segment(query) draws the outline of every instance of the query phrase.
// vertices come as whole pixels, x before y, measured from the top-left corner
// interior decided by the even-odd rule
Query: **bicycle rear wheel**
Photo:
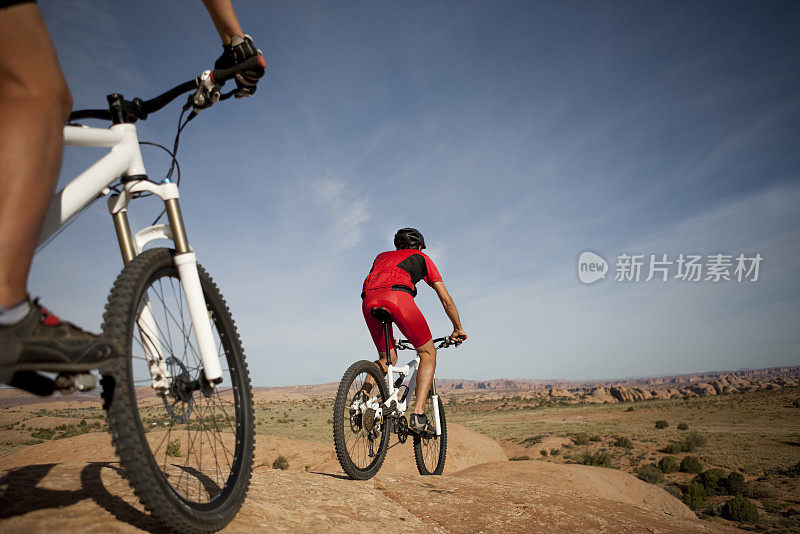
[[[126,476],[143,505],[170,530],[180,532],[211,532],[221,529],[233,519],[244,501],[251,477],[254,444],[253,401],[248,371],[237,330],[223,297],[209,275],[198,265],[201,283],[223,372],[222,383],[212,387],[204,380],[203,369],[172,250],[160,248],[142,252],[123,269],[110,293],[104,317],[103,333],[114,338],[129,352],[118,372],[103,376],[103,394],[107,411],[109,429]],[[153,354],[154,346],[159,348],[171,377],[168,388],[155,390],[147,355]],[[146,327],[144,313],[151,313],[154,327]]]
[[[414,435],[413,445],[415,458],[418,470],[421,475],[441,475],[445,465],[447,442],[447,429],[444,409],[441,397],[437,397],[439,414],[441,427],[441,436],[423,437],[417,434]],[[432,425],[435,422],[433,408],[432,391],[430,391],[425,404],[425,412]]]
[[[344,374],[339,386],[334,406],[333,429],[335,447],[340,465],[346,474],[353,479],[365,480],[374,476],[380,468],[385,458],[388,448],[389,436],[391,431],[384,404],[388,396],[387,390],[383,375],[374,363],[363,360],[352,364]],[[372,379],[373,386],[366,385],[367,376]],[[382,407],[381,414],[376,411],[376,407]]]

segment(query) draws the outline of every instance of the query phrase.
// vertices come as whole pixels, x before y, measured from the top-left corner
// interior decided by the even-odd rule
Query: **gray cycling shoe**
[[[420,414],[412,413],[409,422],[409,429],[423,436],[435,436],[435,429],[430,422],[425,414]]]
[[[120,360],[122,353],[114,342],[104,337],[89,333],[66,321],[62,321],[37,302],[30,302],[30,312],[21,322],[8,326],[0,326],[0,383],[8,383],[16,371],[34,371],[79,373],[98,369],[102,372],[111,372]]]

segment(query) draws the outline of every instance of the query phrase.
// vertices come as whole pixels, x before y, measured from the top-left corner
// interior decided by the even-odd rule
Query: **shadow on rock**
[[[78,503],[83,500],[90,499],[114,516],[118,520],[149,532],[160,532],[164,529],[154,518],[134,507],[121,497],[110,492],[102,482],[101,473],[103,468],[112,469],[122,478],[124,472],[118,464],[107,462],[93,462],[86,465],[80,472],[80,490],[59,490],[40,487],[40,483],[58,464],[45,464],[24,466],[9,471],[0,478],[0,519],[5,519],[40,510],[64,508]]]

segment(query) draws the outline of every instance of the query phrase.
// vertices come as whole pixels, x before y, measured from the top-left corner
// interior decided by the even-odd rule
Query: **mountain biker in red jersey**
[[[57,317],[30,299],[27,293],[27,277],[47,209],[58,179],[63,149],[63,128],[71,111],[72,99],[40,11],[33,0],[0,0],[0,130],[0,384],[10,382],[15,371],[83,372],[108,367],[122,354],[113,341],[87,332]],[[255,47],[251,38],[243,33],[230,0],[203,0],[222,41],[223,53],[215,64],[215,69],[233,67],[260,53]],[[260,69],[237,74],[237,97],[252,95],[264,70]]]
[[[416,402],[409,423],[410,428],[426,434],[434,434],[435,430],[425,414],[424,406],[433,381],[436,361],[436,352],[428,324],[414,301],[416,294],[416,283],[423,280],[435,290],[453,326],[453,332],[449,337],[457,344],[468,338],[462,327],[458,311],[444,284],[438,269],[427,255],[420,251],[425,248],[424,238],[418,230],[413,228],[402,228],[395,234],[394,243],[396,250],[384,252],[377,256],[370,271],[363,284],[362,299],[362,312],[380,357],[375,363],[386,373],[386,343],[381,322],[371,314],[371,308],[380,307],[388,308],[394,322],[403,334],[414,346],[420,358],[417,376]],[[392,364],[396,364],[397,356],[394,346],[389,347]],[[390,331],[390,337],[394,345],[394,339]]]

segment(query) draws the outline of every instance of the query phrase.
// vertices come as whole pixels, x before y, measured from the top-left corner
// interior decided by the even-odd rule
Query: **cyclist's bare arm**
[[[445,312],[452,323],[453,327],[453,332],[450,337],[455,340],[457,338],[463,341],[463,340],[467,339],[467,335],[462,326],[457,308],[452,298],[446,288],[444,283],[440,281],[438,282],[434,282],[433,287],[441,302]]]
[[[223,44],[230,44],[232,37],[236,35],[241,36],[244,34],[232,5],[231,0],[203,0],[204,5],[208,11],[219,34]]]

